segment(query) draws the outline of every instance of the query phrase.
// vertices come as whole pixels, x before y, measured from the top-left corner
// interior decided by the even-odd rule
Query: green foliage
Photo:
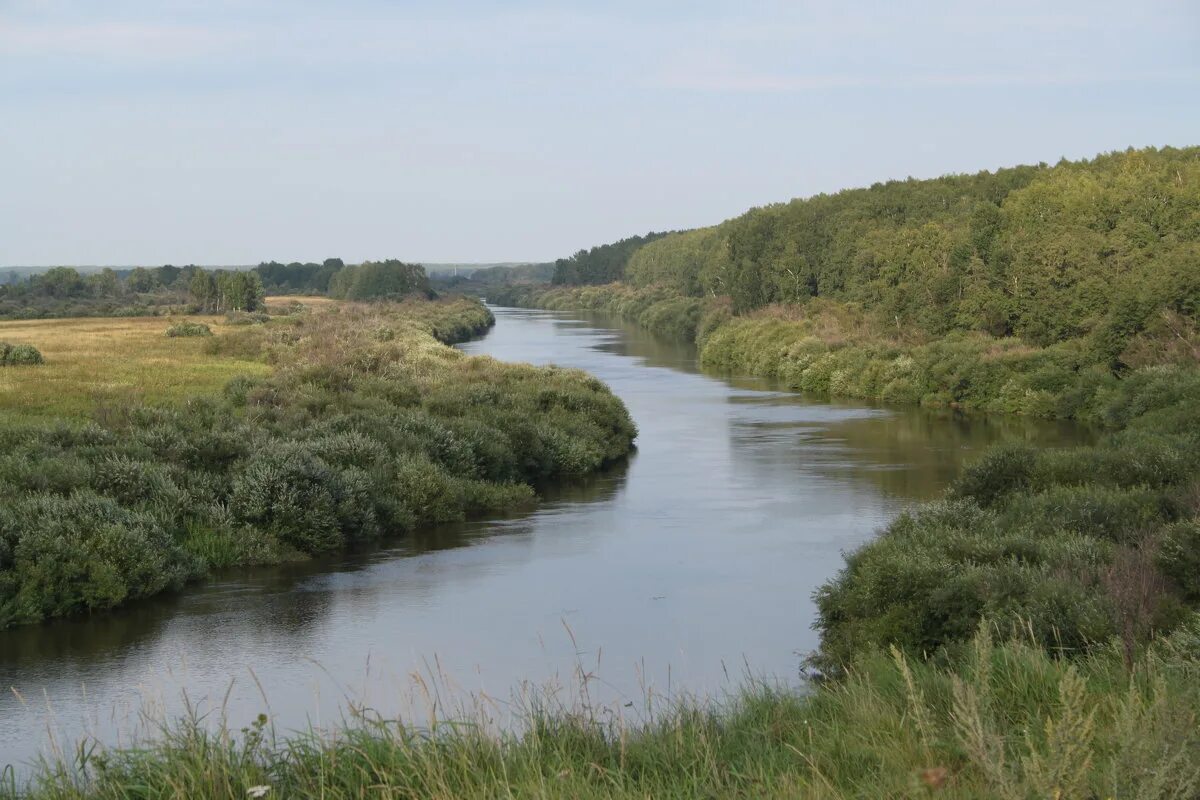
[[[977,331],[996,336],[1017,335],[1038,347],[1091,336],[1095,358],[1120,369],[1123,349],[1163,310],[1194,319],[1200,294],[1200,277],[1194,267],[1200,255],[1200,149],[1149,148],[1102,155],[1090,160],[1014,168],[926,180],[895,181],[758,208],[713,227],[645,239],[637,237],[589,251],[620,250],[614,268],[556,270],[555,284],[596,284],[625,279],[637,287],[665,286],[684,296],[728,297],[736,314],[778,303],[804,304],[817,297],[861,306],[879,328],[942,335],[952,331]]]
[[[352,537],[371,538],[377,533],[369,479],[352,467],[345,470],[333,469],[313,452],[306,443],[282,442],[256,452],[237,473],[233,480],[230,509],[237,520],[271,533],[286,545],[305,553],[321,553],[342,549]]]
[[[341,258],[329,258],[320,264],[293,262],[286,265],[275,261],[261,263],[255,269],[261,280],[266,292],[273,294],[300,294],[323,295],[327,293],[332,276],[346,266]]]
[[[1178,522],[1163,529],[1157,551],[1157,565],[1161,572],[1175,582],[1190,602],[1200,601],[1200,521],[1194,519],[1183,522]]]
[[[44,359],[40,351],[34,346],[27,344],[11,344],[4,342],[0,342],[0,367],[7,366],[24,366],[39,365],[44,363]]]
[[[262,324],[270,321],[270,315],[264,311],[253,312],[241,311],[227,311],[226,318],[226,323],[230,325],[251,325]]]
[[[598,285],[620,280],[624,277],[626,266],[634,252],[647,243],[661,238],[668,234],[651,232],[643,236],[633,236],[614,243],[597,246],[587,250],[580,250],[569,258],[556,260],[551,282],[556,285],[570,284],[575,285],[583,284]]]
[[[188,281],[199,268],[191,266],[181,268],[168,265],[154,269],[138,268],[123,270],[104,269],[87,275],[68,267],[56,267],[39,274],[34,274],[24,281],[12,281],[0,287],[0,318],[28,319],[79,316],[140,316],[183,311],[187,298]]]
[[[218,270],[214,271],[196,270],[189,283],[189,291],[192,303],[201,312],[224,312],[229,311],[252,312],[262,308],[264,301],[264,290],[260,276],[256,272],[235,270]]]
[[[1030,636],[1054,652],[1077,655],[1119,638],[1128,653],[1181,623],[1180,609],[1200,600],[1194,567],[1200,554],[1194,523],[1200,508],[1194,497],[1200,465],[1200,443],[1192,423],[1200,394],[1196,373],[1155,371],[1111,385],[1093,401],[1096,416],[1125,428],[1090,447],[1044,451],[1022,446],[990,450],[955,482],[947,501],[903,515],[876,539],[848,557],[846,569],[817,593],[822,650],[813,663],[833,671],[874,647],[895,645],[912,654],[933,654],[961,643],[981,620],[994,622],[1005,635]]]
[[[126,509],[110,498],[85,490],[63,495],[42,493],[19,496],[0,507],[0,628],[86,610],[100,610],[178,586],[195,573],[195,565],[151,513]]]
[[[355,301],[378,300],[400,300],[413,293],[429,293],[429,283],[423,267],[415,264],[409,264],[393,259],[380,262],[370,262],[344,267],[332,276],[329,283],[329,295],[336,298]]]
[[[636,431],[623,405],[601,383],[579,371],[504,364],[485,358],[471,358],[444,344],[478,334],[494,322],[481,302],[459,299],[351,306],[276,319],[209,339],[206,344],[264,358],[276,366],[271,376],[231,380],[220,397],[193,398],[181,407],[128,406],[105,409],[97,424],[29,426],[6,420],[0,435],[0,627],[112,606],[168,589],[218,568],[320,554],[424,524],[530,503],[535,483],[589,473],[628,453]]]
[[[213,332],[207,324],[194,322],[181,322],[170,326],[165,333],[166,336],[171,338],[188,337],[209,337],[213,336]]]

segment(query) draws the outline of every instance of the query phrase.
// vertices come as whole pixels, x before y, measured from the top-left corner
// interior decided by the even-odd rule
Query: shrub
[[[44,363],[43,357],[39,350],[30,344],[11,344],[0,341],[0,366],[26,366],[39,365]]]
[[[165,335],[172,338],[183,337],[210,337],[214,335],[211,329],[207,324],[194,322],[181,322],[173,325],[168,328]]]
[[[266,378],[233,378],[219,396],[191,398],[180,404],[153,407],[131,402],[84,425],[0,426],[0,506],[14,532],[0,541],[0,626],[115,604],[213,569],[326,552],[372,537],[531,501],[533,481],[586,472],[628,451],[635,431],[623,406],[601,383],[581,372],[470,358],[436,340],[490,324],[491,316],[477,301],[453,300],[308,313],[288,333],[294,337],[285,350],[268,335],[282,322],[246,327],[205,344],[272,356],[278,367]],[[119,526],[103,541],[130,540],[130,553],[157,547],[155,556],[142,559],[168,576],[161,584],[109,565],[109,555],[96,555],[95,578],[85,575],[92,550],[70,538],[103,528],[98,519]],[[53,581],[78,581],[84,588],[42,586],[50,569],[16,545],[32,536],[63,540],[53,546],[38,537],[39,546],[78,574]],[[46,511],[59,501],[74,503],[70,525],[52,522],[70,514]],[[384,342],[374,333],[384,328],[394,334]]]
[[[232,486],[231,509],[238,521],[263,527],[285,543],[306,554],[314,554],[336,550],[353,538],[361,538],[372,531],[374,514],[369,495],[369,488],[358,474],[351,478],[335,470],[314,454],[312,446],[291,441],[272,445],[255,453],[235,477]]]
[[[1190,520],[1183,522],[1179,522],[1165,528],[1161,534],[1157,556],[1157,565],[1162,572],[1174,581],[1191,601],[1200,600],[1200,521]]]
[[[226,324],[238,326],[262,324],[270,321],[270,314],[266,312],[251,312],[235,310],[226,313]]]
[[[114,500],[88,492],[77,492],[68,496],[30,495],[0,507],[0,551],[7,554],[0,562],[0,627],[80,611],[106,609],[132,598],[148,596],[180,585],[197,570],[197,562],[181,550],[151,515],[122,509]]]

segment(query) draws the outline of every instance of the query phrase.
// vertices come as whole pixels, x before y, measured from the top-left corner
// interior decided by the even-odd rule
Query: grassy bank
[[[842,798],[915,797],[994,798],[1192,798],[1200,788],[1200,628],[1193,626],[1159,642],[1128,669],[1118,649],[1105,649],[1073,662],[1053,658],[1039,647],[1016,641],[996,644],[984,629],[949,666],[884,652],[864,653],[842,680],[804,696],[755,684],[722,701],[683,701],[618,712],[544,699],[525,704],[521,724],[504,733],[489,724],[485,707],[474,717],[418,729],[382,720],[362,721],[333,735],[277,736],[266,720],[239,733],[208,728],[196,721],[176,723],[140,748],[113,752],[92,750],[77,763],[44,764],[31,785],[0,787],[0,798],[32,800],[280,797],[535,798]]]
[[[962,331],[935,338],[915,330],[891,331],[858,306],[814,299],[801,306],[774,306],[742,315],[732,315],[727,300],[685,297],[665,287],[598,286],[558,287],[506,287],[489,295],[491,302],[557,310],[585,310],[617,315],[661,335],[696,341],[702,364],[713,371],[770,378],[784,388],[821,395],[978,412],[1016,414],[1104,423],[1103,406],[1127,376],[1149,368],[1193,369],[1200,365],[1200,331],[1190,319],[1165,312],[1137,333],[1122,337],[1118,348],[1105,331],[1092,337],[1039,347],[1016,338]]]
[[[445,345],[484,331],[494,320],[478,301],[453,299],[382,305],[332,305],[280,317],[211,319],[214,336],[169,338],[165,321],[72,321],[4,331],[44,350],[45,365],[5,368],[9,406],[0,416],[0,627],[105,608],[174,588],[224,567],[306,557],[429,524],[531,502],[537,482],[591,472],[628,452],[635,430],[623,406],[602,384],[584,373],[469,357]],[[134,386],[136,391],[97,392],[97,382]],[[151,387],[154,402],[139,394],[144,385]]]

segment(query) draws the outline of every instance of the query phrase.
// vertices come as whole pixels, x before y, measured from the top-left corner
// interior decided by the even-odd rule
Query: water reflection
[[[0,763],[33,758],[50,727],[66,742],[88,731],[109,742],[128,735],[145,701],[178,712],[182,690],[202,709],[224,708],[237,728],[268,707],[282,730],[337,718],[349,700],[391,715],[412,710],[413,674],[435,671],[459,690],[503,697],[519,682],[565,679],[581,659],[599,670],[607,696],[640,698],[644,685],[701,692],[718,690],[743,663],[757,672],[794,677],[798,652],[813,647],[811,592],[841,567],[843,551],[856,546],[907,505],[935,494],[956,474],[964,459],[995,440],[1021,438],[1054,443],[1074,441],[1080,432],[1019,422],[958,419],[860,404],[816,402],[754,381],[721,380],[698,372],[694,348],[653,338],[635,328],[564,314],[497,309],[497,329],[463,349],[504,359],[578,367],[595,373],[624,399],[640,428],[637,455],[629,461],[583,484],[555,490],[533,511],[422,532],[403,541],[328,560],[227,574],[207,585],[107,615],[0,633],[0,685],[20,692],[0,694]]]

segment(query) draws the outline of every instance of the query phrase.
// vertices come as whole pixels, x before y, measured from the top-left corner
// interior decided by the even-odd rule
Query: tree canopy
[[[737,313],[776,303],[805,303],[813,296],[857,304],[886,324],[941,335],[953,330],[980,330],[996,335],[1018,335],[1038,345],[1138,326],[1146,317],[1165,310],[1193,316],[1200,305],[1200,147],[1128,150],[1081,161],[1018,167],[924,180],[899,180],[757,208],[715,226],[661,236],[635,237],[580,253],[556,267],[555,283],[586,284],[622,279],[638,286],[663,285],[689,296],[726,296]],[[604,268],[585,269],[594,258]],[[620,252],[624,260],[602,254]]]

